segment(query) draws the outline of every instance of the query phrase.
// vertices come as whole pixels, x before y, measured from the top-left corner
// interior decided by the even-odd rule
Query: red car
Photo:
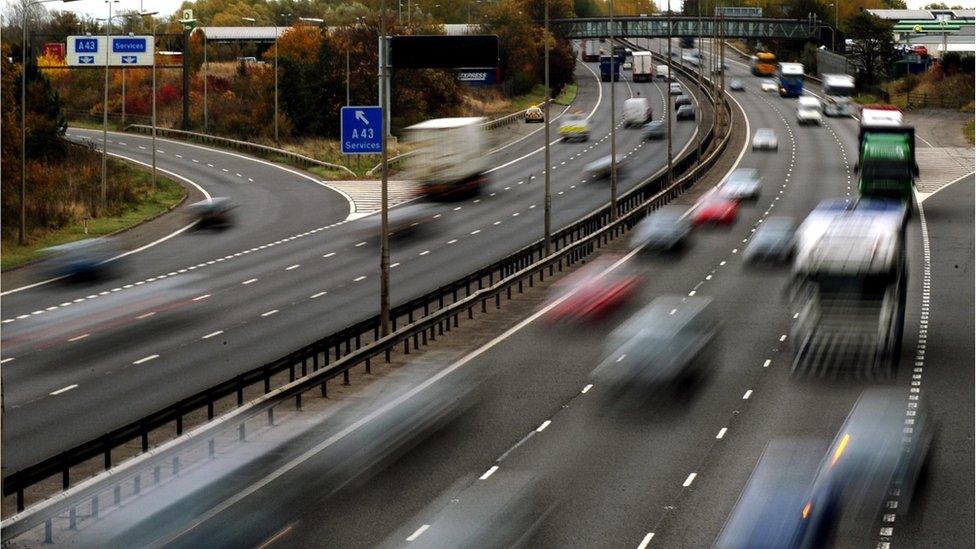
[[[721,197],[717,195],[712,195],[700,201],[695,207],[692,216],[692,225],[697,226],[708,224],[717,225],[731,225],[737,217],[739,206],[737,201]]]
[[[633,295],[642,278],[625,264],[608,273],[602,274],[611,264],[618,260],[620,256],[608,255],[595,260],[575,273],[568,276],[554,285],[549,303],[559,300],[558,304],[547,312],[546,319],[553,323],[578,323],[598,320],[609,314],[628,301]]]
[[[916,55],[923,57],[928,56],[927,46],[921,45],[916,45],[912,47],[912,52]]]

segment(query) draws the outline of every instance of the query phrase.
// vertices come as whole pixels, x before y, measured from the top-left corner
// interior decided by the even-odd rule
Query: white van
[[[648,99],[643,97],[629,98],[624,103],[623,109],[625,125],[629,127],[632,126],[642,126],[652,119],[652,111]]]
[[[797,120],[799,124],[813,124],[820,125],[822,122],[822,104],[818,98],[811,96],[805,95],[798,98],[797,111]]]
[[[654,77],[659,79],[666,80],[671,80],[670,76],[669,69],[668,65],[657,65],[654,70]]]

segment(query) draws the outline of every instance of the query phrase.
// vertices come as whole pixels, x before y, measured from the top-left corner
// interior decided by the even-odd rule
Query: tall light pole
[[[672,183],[673,175],[672,123],[672,102],[669,94],[666,104],[667,134],[667,181],[669,188]],[[667,48],[668,52],[667,59],[669,82],[678,80],[674,77],[672,57],[672,25],[670,0],[667,1],[667,26],[668,30],[667,37]]]
[[[200,32],[203,34],[203,94],[204,98],[203,105],[203,111],[204,133],[208,133],[208,50],[207,38],[205,30]]]
[[[104,96],[103,99],[103,141],[102,154],[100,206],[103,213],[107,207],[107,131],[108,117],[108,99],[109,77],[109,56],[111,47],[110,40],[111,42],[110,34],[112,15],[112,4],[120,2],[117,0],[104,0],[108,7],[108,18],[106,19],[105,50]]]
[[[379,70],[381,80],[380,93],[382,114],[381,119],[381,233],[380,282],[380,317],[381,333],[384,337],[389,334],[390,324],[389,265],[388,184],[387,146],[388,142],[387,135],[388,130],[386,114],[389,104],[389,99],[385,83],[387,76],[387,56],[382,52]],[[380,0],[380,38],[379,43],[384,50],[386,45],[386,0]]]
[[[546,256],[550,256],[551,246],[551,202],[550,179],[550,129],[549,106],[550,93],[549,62],[550,53],[549,38],[549,0],[545,0],[544,15],[544,39],[545,43],[544,58],[544,85],[545,89],[544,102],[544,145],[545,149],[544,160],[544,194],[544,251]]]
[[[617,163],[615,141],[615,85],[616,79],[615,64],[614,41],[614,7],[613,0],[609,0],[609,35],[610,57],[610,106],[611,114],[610,118],[611,124],[610,129],[611,145],[610,164],[611,186],[611,199],[610,204],[611,208],[610,217],[611,221],[615,221],[617,217]],[[547,173],[549,167],[547,164]]]
[[[156,27],[155,16],[159,11],[142,11],[138,14],[143,17],[152,17],[152,23],[153,49],[152,74],[152,119],[151,123],[152,127],[152,163],[151,186],[152,194],[155,194],[157,170],[156,165],[156,128],[157,124],[156,117]]]
[[[27,153],[26,144],[26,92],[27,82],[26,78],[27,68],[27,48],[29,19],[32,6],[50,2],[55,0],[32,0],[25,5],[21,23],[23,34],[22,38],[21,79],[21,99],[20,103],[21,117],[21,176],[20,201],[20,217],[18,241],[20,245],[26,245],[26,157]],[[71,2],[77,0],[62,0],[66,2]]]

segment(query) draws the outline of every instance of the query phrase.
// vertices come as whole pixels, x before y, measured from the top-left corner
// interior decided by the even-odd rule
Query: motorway
[[[788,334],[792,313],[784,296],[787,271],[749,268],[739,258],[752,229],[770,215],[802,218],[824,198],[856,195],[849,164],[856,158],[856,120],[827,118],[824,127],[797,127],[791,101],[763,93],[741,63],[732,62],[729,72],[746,83],[746,92],[734,94],[751,128],[773,128],[781,140],[778,153],[744,151],[737,166],[757,168],[764,177],[763,193],[756,204],[745,206],[732,229],[696,231],[691,249],[681,257],[638,255],[629,259],[645,273],[638,303],[666,294],[709,296],[724,321],[711,374],[682,399],[624,401],[589,379],[613,322],[568,334],[533,321],[534,315],[451,367],[484,376],[469,398],[477,404],[382,470],[338,494],[335,447],[288,461],[302,451],[302,445],[273,446],[266,458],[208,487],[123,532],[99,539],[125,545],[165,540],[177,546],[436,546],[445,520],[490,518],[494,502],[516,499],[543,502],[529,520],[538,521],[527,546],[622,547],[704,547],[714,541],[768,441],[775,438],[811,438],[828,445],[862,390],[873,385],[916,386],[940,425],[923,486],[907,515],[875,524],[842,524],[836,541],[839,547],[924,546],[964,547],[973,541],[973,279],[973,175],[930,195],[906,229],[910,276],[902,366],[893,379],[795,379],[788,374],[792,356]],[[308,437],[319,441],[330,425]]]
[[[53,283],[11,292],[4,296],[4,384],[6,409],[3,458],[5,471],[17,470],[266,362],[378,312],[377,245],[368,220],[344,221],[350,212],[344,197],[298,173],[238,155],[170,141],[158,141],[160,167],[193,181],[212,195],[228,195],[240,204],[239,226],[223,233],[185,232],[128,258],[128,270],[121,278],[80,287]],[[437,205],[439,217],[415,238],[394,240],[391,253],[392,302],[398,303],[457,278],[538,239],[542,224],[542,134],[538,131],[515,146],[505,147],[490,156],[492,184],[476,199]],[[591,142],[579,144],[555,144],[552,149],[553,227],[561,227],[608,202],[606,182],[587,182],[581,174],[583,165],[609,153],[608,84],[598,84],[593,66],[578,65],[579,96],[574,106],[591,116]],[[617,138],[617,154],[628,154],[631,169],[620,178],[621,193],[666,164],[662,145],[644,143],[638,130],[619,130]],[[662,116],[664,97],[658,83],[617,83],[617,120],[621,119],[623,99],[639,92],[651,99],[656,117]],[[114,135],[110,151],[148,161],[147,137]],[[160,307],[132,308],[134,300],[142,301],[162,280],[186,297]],[[695,124],[683,121],[675,125],[676,154],[693,139]],[[42,346],[16,340],[24,332],[49,336]],[[97,314],[111,319],[89,329],[84,320]]]

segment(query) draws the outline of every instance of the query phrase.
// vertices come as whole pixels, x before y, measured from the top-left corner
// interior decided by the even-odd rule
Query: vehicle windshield
[[[911,171],[908,165],[902,162],[874,161],[865,162],[862,168],[863,176],[866,179],[891,180],[903,180],[911,178]]]
[[[771,138],[776,136],[773,131],[769,129],[761,129],[756,131],[756,137],[766,139]]]
[[[824,93],[829,96],[838,97],[851,97],[855,95],[855,90],[853,87],[839,86],[824,86]]]
[[[568,125],[572,124],[574,125],[581,124],[585,122],[585,118],[580,115],[567,115],[563,123]]]

